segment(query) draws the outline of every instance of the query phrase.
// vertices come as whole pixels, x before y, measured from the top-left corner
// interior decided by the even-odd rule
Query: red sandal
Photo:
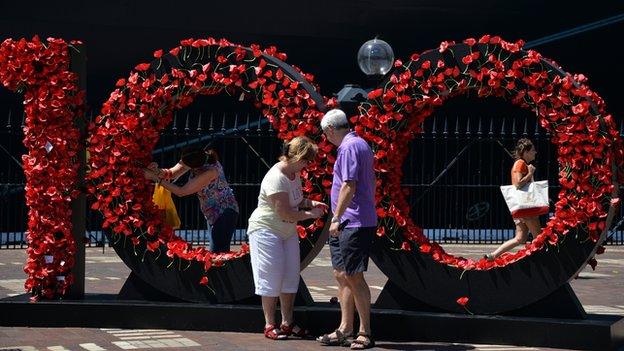
[[[279,328],[274,325],[266,325],[264,329],[264,333],[265,337],[274,340],[283,340],[287,339],[288,335],[288,334],[284,332],[281,328]]]
[[[310,330],[304,329],[293,323],[291,326],[289,326],[285,324],[281,324],[280,328],[286,335],[291,336],[291,335],[297,337],[305,339],[312,337],[309,331]]]

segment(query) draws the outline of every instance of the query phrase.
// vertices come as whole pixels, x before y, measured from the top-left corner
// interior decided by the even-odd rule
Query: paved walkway
[[[151,330],[92,329],[78,328],[14,328],[0,327],[0,350],[49,350],[53,351],[76,350],[96,351],[158,348],[173,350],[320,350],[316,342],[304,340],[291,340],[275,342],[266,339],[259,333],[239,333]],[[588,313],[624,315],[624,255],[624,247],[607,247],[607,252],[599,257],[599,264],[595,272],[589,266],[571,284]],[[87,250],[86,269],[86,293],[118,293],[130,270],[124,265],[112,249],[91,248]],[[315,301],[325,302],[337,294],[337,287],[331,275],[331,265],[326,247],[302,274]],[[23,293],[24,274],[22,270],[26,257],[24,250],[0,250],[0,298]],[[537,348],[502,345],[450,344],[442,343],[402,343],[379,341],[376,350],[487,350],[494,351],[517,350],[539,350]],[[476,258],[493,246],[479,245],[445,245],[445,249],[454,254]],[[371,287],[372,301],[376,299],[387,279],[371,261],[367,278]]]

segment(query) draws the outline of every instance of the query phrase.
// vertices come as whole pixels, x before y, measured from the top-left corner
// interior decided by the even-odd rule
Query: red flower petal
[[[368,93],[368,99],[375,99],[383,95],[383,89],[381,88],[377,89],[376,89]]]
[[[467,297],[461,297],[456,300],[456,301],[460,306],[464,307],[468,304],[469,300],[469,298]]]
[[[149,69],[150,68],[150,64],[148,63],[142,63],[135,66],[135,70],[140,71],[145,71]]]

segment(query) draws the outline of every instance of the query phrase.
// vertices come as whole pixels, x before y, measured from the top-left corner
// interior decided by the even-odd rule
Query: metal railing
[[[410,152],[403,165],[403,187],[409,192],[408,199],[415,222],[423,226],[427,235],[438,242],[469,243],[500,243],[513,235],[513,224],[498,186],[510,183],[510,170],[513,160],[509,153],[518,138],[525,137],[532,139],[538,150],[536,179],[549,179],[551,199],[556,199],[558,190],[556,151],[550,142],[550,135],[538,127],[536,117],[525,113],[507,114],[503,116],[483,114],[472,116],[456,116],[437,113],[424,123],[424,130],[410,142]],[[238,114],[234,112],[218,113],[201,113],[181,112],[176,114],[173,123],[163,132],[154,153],[154,159],[162,166],[171,166],[177,162],[182,148],[192,144],[203,146],[210,141],[219,153],[227,177],[235,193],[241,210],[233,243],[237,244],[246,240],[247,219],[257,204],[259,185],[268,168],[277,159],[281,144],[271,127],[257,112]],[[19,162],[25,150],[21,142],[23,117],[22,112],[9,111],[5,124],[0,117],[0,234],[0,248],[24,248],[27,216],[23,193],[24,176]],[[210,237],[196,197],[173,198],[183,225],[177,233],[188,241],[205,245]],[[87,246],[104,246],[109,245],[101,231],[101,215],[91,210],[87,215]],[[608,244],[624,245],[623,227],[621,222],[613,226]],[[614,222],[622,218],[624,213],[621,209]],[[619,126],[624,135],[624,121]],[[184,184],[186,176],[178,181]]]

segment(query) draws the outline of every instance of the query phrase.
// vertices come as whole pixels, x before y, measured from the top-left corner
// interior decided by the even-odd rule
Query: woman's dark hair
[[[201,167],[206,164],[213,164],[219,161],[218,155],[214,149],[210,149],[206,150],[199,148],[195,148],[191,147],[189,148],[185,148],[182,152],[181,161],[187,166],[191,168],[197,168]]]
[[[529,151],[533,148],[533,144],[531,140],[526,138],[522,138],[517,141],[517,143],[514,152],[514,157],[517,159],[521,159],[523,153]]]

